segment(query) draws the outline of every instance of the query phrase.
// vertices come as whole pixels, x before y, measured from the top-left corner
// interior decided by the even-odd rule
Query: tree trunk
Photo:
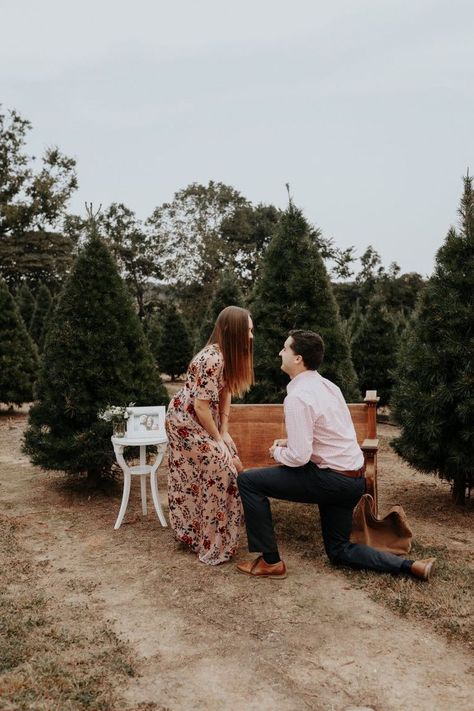
[[[466,501],[466,477],[464,472],[458,472],[455,476],[453,480],[453,486],[452,495],[454,503],[458,505],[465,505]]]

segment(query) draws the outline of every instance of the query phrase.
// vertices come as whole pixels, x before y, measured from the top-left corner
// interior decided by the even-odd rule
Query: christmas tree
[[[28,332],[17,305],[12,297],[4,280],[0,279],[0,402],[20,405],[33,399],[33,387],[37,375],[38,363],[37,349]]]
[[[402,428],[401,434],[393,443],[394,449],[408,462],[422,471],[435,474],[453,483],[453,500],[462,504],[474,480],[474,210],[474,197],[471,177],[464,178],[464,192],[461,200],[459,229],[451,228],[442,247],[437,254],[434,274],[421,296],[415,316],[410,324],[401,349],[392,398],[393,415]]]
[[[52,299],[51,294],[46,285],[42,284],[37,292],[36,303],[31,322],[30,333],[35,342],[41,351],[40,343],[42,342],[42,336],[51,305]]]
[[[35,308],[35,299],[30,289],[26,283],[23,282],[16,295],[16,302],[24,322],[28,330],[30,329],[32,319]]]
[[[161,371],[169,375],[173,381],[180,375],[186,371],[193,354],[192,346],[187,327],[183,318],[174,304],[170,303],[166,309],[162,329],[162,335],[158,352],[158,361]]]
[[[198,349],[203,347],[207,342],[212,332],[217,317],[222,310],[228,306],[233,305],[243,307],[244,303],[242,292],[235,274],[232,270],[224,270],[220,275],[218,280],[210,302],[205,314],[200,330],[200,340],[198,345]]]
[[[360,395],[357,385],[357,379],[351,359],[349,346],[342,325],[337,305],[323,261],[313,241],[309,239],[310,228],[303,215],[291,202],[281,219],[277,231],[265,253],[261,269],[261,276],[257,283],[250,307],[255,325],[255,365],[256,385],[245,399],[252,402],[281,402],[285,396],[288,379],[280,370],[280,360],[278,356],[289,329],[306,329],[318,332],[324,338],[326,353],[320,373],[339,386],[348,401],[360,400]]]
[[[376,390],[380,399],[379,404],[384,405],[389,402],[393,383],[393,369],[395,368],[398,345],[394,321],[385,306],[381,296],[376,296],[370,302],[364,317],[362,318],[351,345],[353,363],[358,376],[360,388],[363,394],[367,390]]]
[[[30,409],[29,427],[25,436],[25,452],[30,455],[33,463],[49,469],[63,470],[69,474],[85,473],[92,484],[111,471],[114,459],[110,438],[110,424],[98,419],[97,412],[109,405],[154,405],[165,404],[168,399],[139,320],[125,285],[119,275],[116,264],[105,244],[97,235],[95,222],[91,216],[89,223],[90,238],[78,256],[61,296],[46,338],[38,384],[38,402]]]

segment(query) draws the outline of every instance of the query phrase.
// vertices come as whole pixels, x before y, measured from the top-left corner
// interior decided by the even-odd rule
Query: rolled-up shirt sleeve
[[[276,462],[292,467],[303,466],[309,462],[313,451],[313,418],[310,406],[299,397],[287,397],[285,401],[285,419],[288,441],[286,447],[275,447],[273,456]]]

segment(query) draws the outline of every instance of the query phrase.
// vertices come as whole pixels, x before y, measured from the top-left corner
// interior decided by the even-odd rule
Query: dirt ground
[[[451,639],[437,630],[433,620],[397,614],[386,603],[371,600],[370,581],[331,567],[323,555],[318,527],[312,509],[295,505],[274,506],[281,548],[290,573],[286,581],[254,580],[235,572],[233,563],[213,568],[204,566],[173,540],[170,529],[161,527],[149,499],[148,517],[141,516],[139,481],[135,481],[124,523],[117,532],[113,528],[120,504],[121,486],[107,493],[88,494],[65,485],[65,477],[33,468],[20,449],[26,415],[0,416],[1,513],[15,524],[16,534],[35,567],[37,584],[54,610],[74,605],[77,634],[102,620],[129,649],[136,673],[120,676],[112,707],[120,710],[157,709],[172,711],[232,709],[236,711],[260,710],[373,711],[473,711],[474,659],[469,641]],[[448,485],[410,470],[390,450],[387,443],[394,431],[389,425],[379,427],[383,446],[379,461],[381,510],[393,501],[404,505],[420,546],[441,546],[464,566],[474,567],[473,508],[461,512],[450,504]],[[433,584],[403,579],[399,584],[398,595],[410,586],[422,597],[429,597]],[[166,467],[160,468],[159,487],[166,512]],[[294,522],[307,520],[309,531],[303,536]],[[242,531],[240,558],[247,557],[245,535]],[[292,529],[301,533],[292,538]]]

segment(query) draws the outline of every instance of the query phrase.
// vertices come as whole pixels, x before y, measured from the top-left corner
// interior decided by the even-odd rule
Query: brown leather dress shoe
[[[428,580],[434,572],[436,562],[436,558],[429,558],[415,561],[412,565],[410,570],[412,575],[423,580]]]
[[[236,567],[238,571],[255,577],[277,579],[283,579],[287,577],[286,567],[284,562],[281,559],[278,563],[272,564],[267,564],[261,555],[253,561],[247,561],[237,564]]]

